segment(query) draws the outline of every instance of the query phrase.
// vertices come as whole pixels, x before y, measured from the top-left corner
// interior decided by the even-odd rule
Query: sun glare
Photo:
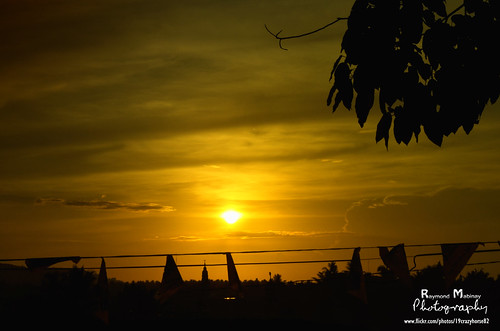
[[[236,211],[232,210],[228,210],[221,214],[221,216],[225,221],[225,222],[229,224],[233,224],[236,222],[241,218],[242,214]]]

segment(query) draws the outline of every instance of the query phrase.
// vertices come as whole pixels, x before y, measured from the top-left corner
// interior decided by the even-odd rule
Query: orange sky
[[[12,1],[2,2],[0,25],[3,37],[0,55],[0,250],[1,258],[16,258],[73,255],[85,256],[336,247],[499,240],[498,203],[500,196],[500,122],[499,105],[487,106],[480,124],[468,136],[462,131],[445,139],[442,149],[428,142],[423,134],[418,144],[413,140],[407,148],[391,141],[387,152],[383,143],[375,144],[375,129],[381,113],[373,109],[364,128],[360,130],[354,115],[341,107],[333,116],[326,104],[331,66],[339,53],[345,21],[308,38],[284,42],[289,51],[283,51],[264,29],[264,24],[285,35],[305,32],[323,25],[340,16],[348,16],[351,1],[189,1]],[[268,271],[281,273],[285,280],[313,277],[324,265],[242,267],[242,278],[268,278]],[[160,278],[161,269],[109,273],[125,279]],[[345,258],[334,253],[264,257],[271,260]],[[244,214],[236,224],[228,225],[218,215],[230,207]],[[185,278],[201,278],[201,270],[189,268],[181,270]],[[210,273],[223,279],[224,269]],[[374,271],[378,263],[364,266]],[[203,263],[203,257],[192,263]]]

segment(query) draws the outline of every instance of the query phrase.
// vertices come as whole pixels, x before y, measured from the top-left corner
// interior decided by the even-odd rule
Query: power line
[[[409,270],[413,270],[416,266],[416,259],[417,257],[430,256],[435,256],[442,255],[442,253],[426,253],[424,254],[418,254],[414,256],[413,257],[413,262],[414,266]],[[491,249],[487,250],[478,250],[474,251],[474,254],[479,253],[496,252],[500,251],[500,249]],[[408,258],[410,258],[409,256]],[[484,264],[486,264],[485,262]]]
[[[314,248],[292,249],[262,250],[254,250],[227,252],[218,251],[214,252],[181,253],[165,254],[140,254],[118,255],[90,256],[78,257],[81,259],[99,259],[103,258],[107,259],[161,257],[165,257],[169,255],[176,256],[191,256],[214,255],[223,255],[228,253],[235,254],[250,254],[273,253],[301,252],[324,251],[330,251],[351,250],[358,247],[332,247],[328,248]],[[350,262],[350,259],[328,259],[324,260],[297,260],[275,261],[253,262],[244,262],[234,264],[240,266],[265,265],[296,264],[318,263],[341,262]],[[108,266],[107,269],[136,269],[159,268],[164,268],[164,265],[145,265],[141,266],[133,265],[131,266]],[[414,267],[409,271],[416,271],[416,258],[427,256],[439,256],[443,253],[424,253],[406,257],[413,260]],[[467,266],[476,265],[482,265],[500,263],[500,260],[487,261],[472,263],[468,263]],[[440,246],[444,244],[411,244],[404,247],[425,247]],[[201,267],[206,264],[180,264],[176,266],[180,268],[189,267]],[[474,253],[498,252],[500,249],[476,250]],[[0,262],[6,262],[25,261],[28,259],[0,259]],[[361,249],[377,249],[381,247],[395,247],[393,246],[362,246]],[[205,266],[214,267],[226,266],[226,263],[212,263]],[[360,261],[381,260],[380,256],[371,258],[361,258]],[[499,242],[491,241],[489,242],[479,242],[479,244],[494,244]],[[92,270],[98,270],[98,267],[85,267],[85,269]],[[66,270],[71,268],[56,268],[49,268],[55,270]],[[13,268],[0,268],[0,270],[17,270]],[[453,244],[470,244],[468,243],[450,243]]]
[[[255,262],[247,262],[233,263],[237,266],[264,265],[294,264],[320,263],[337,262],[350,262],[350,259],[334,260],[328,259],[330,260],[316,260],[282,261],[277,261]],[[212,267],[227,266],[227,263],[213,263],[211,264],[177,264],[177,268],[190,267],[204,267],[202,266]],[[154,265],[150,266],[127,266],[107,267],[107,269],[116,269],[139,268],[164,268],[164,265]],[[375,260],[380,258],[368,258],[364,260]],[[88,269],[96,269],[94,270],[101,269],[96,267],[94,268],[85,268]]]
[[[470,263],[466,264],[467,266],[476,265],[480,265],[491,264],[500,263],[500,260],[494,260],[496,261],[480,262],[474,263]]]
[[[259,262],[251,262],[235,263],[236,266],[268,265],[291,264],[325,263],[334,262],[350,262],[350,259],[331,259],[327,260],[312,260],[290,261],[281,261]],[[164,268],[166,265],[146,265],[142,266],[107,266],[106,269],[108,270],[119,269],[145,269]],[[191,267],[225,267],[228,265],[225,263],[214,263],[210,264],[181,264],[177,265],[178,268]],[[490,261],[471,263],[466,264],[467,266],[480,265],[493,264],[500,263],[500,260],[493,260],[495,261]],[[71,270],[72,268],[65,268],[51,267],[50,270]],[[99,270],[101,267],[86,267],[83,269],[90,270]],[[23,270],[25,269],[7,268],[0,268],[0,270]],[[364,258],[366,259],[361,259],[362,261],[367,260],[379,260],[379,258]],[[418,271],[421,269],[414,269],[410,271]],[[371,274],[377,274],[376,272]]]
[[[103,258],[107,259],[122,258],[133,258],[156,257],[166,257],[167,255],[178,256],[191,256],[214,255],[223,255],[228,253],[235,254],[250,254],[273,253],[300,252],[323,251],[329,251],[352,250],[359,247],[361,249],[377,249],[381,247],[393,247],[396,245],[381,245],[379,246],[364,246],[342,247],[316,248],[288,249],[264,250],[257,250],[235,251],[231,252],[225,251],[201,252],[183,253],[171,253],[149,254],[139,254],[117,255],[86,256],[81,256],[80,259],[99,259]],[[497,241],[487,241],[485,242],[474,242],[452,243],[442,243],[420,244],[411,244],[405,245],[405,248],[416,247],[426,247],[439,246],[449,244],[465,244],[476,243],[485,245],[486,244],[493,244],[500,243]],[[29,258],[15,258],[11,259],[0,259],[0,262],[5,262],[24,261]]]

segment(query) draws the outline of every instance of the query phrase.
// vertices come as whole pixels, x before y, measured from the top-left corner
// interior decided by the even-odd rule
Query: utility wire
[[[99,259],[103,258],[107,259],[120,258],[166,257],[167,255],[180,256],[220,255],[229,253],[234,254],[251,254],[270,253],[293,252],[327,251],[352,250],[358,247],[332,247],[330,248],[315,248],[293,249],[265,250],[252,250],[246,251],[224,252],[219,251],[215,252],[182,253],[166,254],[143,254],[121,255],[93,256],[89,256],[79,257],[82,259]],[[255,265],[278,264],[292,264],[315,263],[342,262],[348,262],[352,260],[327,259],[329,260],[312,260],[290,261],[247,262],[239,263],[235,263],[235,265]],[[165,266],[153,265],[148,265],[144,266],[110,266],[106,269],[129,269],[152,268],[162,268]],[[407,256],[407,258],[413,258],[414,265],[412,271],[416,266],[416,258],[426,256],[437,256],[443,253],[425,253],[412,256]],[[411,244],[404,247],[425,247],[440,246],[444,244]],[[466,265],[477,265],[499,263],[500,261],[488,261],[484,262],[472,263]],[[496,252],[500,251],[500,249],[476,250],[475,253]],[[177,267],[199,267],[204,266],[201,264],[182,264]],[[0,262],[7,262],[24,261],[27,259],[0,259]],[[375,249],[381,247],[395,247],[393,246],[362,246],[361,249]],[[207,264],[207,266],[226,266],[226,263],[215,263],[213,264]],[[372,258],[361,258],[362,261],[373,260],[380,260],[380,257]],[[479,242],[482,244],[491,244],[500,243],[495,241]],[[67,268],[50,268],[53,269],[69,269]],[[100,269],[91,267],[85,269]],[[0,270],[10,270],[4,268]],[[454,244],[462,244],[460,243],[451,243]]]
[[[359,247],[361,249],[377,249],[381,247],[394,247],[394,245],[382,245],[378,246],[364,246],[342,247],[318,248],[288,249],[266,250],[257,250],[235,251],[231,252],[227,251],[199,252],[187,253],[172,253],[150,254],[140,254],[118,255],[83,256],[79,257],[82,259],[99,259],[103,258],[107,259],[118,258],[133,258],[156,257],[166,257],[167,255],[178,256],[189,256],[212,255],[224,255],[228,253],[235,254],[250,254],[271,253],[294,252],[324,251],[351,250]],[[471,243],[488,244],[500,243],[497,241],[488,241],[486,242],[475,242],[453,243],[443,243],[421,244],[413,244],[405,245],[405,248],[414,247],[426,247],[439,246],[447,244],[467,244]],[[0,259],[0,262],[24,261],[28,258],[15,258],[13,259]]]
[[[312,260],[290,261],[282,261],[260,262],[251,262],[235,263],[236,266],[268,265],[291,264],[325,263],[334,262],[350,262],[350,259],[336,259],[334,260],[331,259],[327,260]],[[118,269],[144,269],[165,268],[165,265],[146,265],[142,266],[107,266],[106,268],[107,270]],[[179,268],[190,267],[225,267],[228,265],[225,263],[214,263],[210,264],[178,264],[177,267]],[[470,263],[466,264],[467,266],[480,265],[493,264],[500,263],[500,260],[495,260],[491,261],[479,262],[474,263]],[[55,267],[50,267],[49,270],[70,270],[73,268],[65,267],[61,268]],[[90,270],[100,270],[100,267],[86,267],[83,269]],[[8,268],[0,268],[0,270],[22,270],[24,269]],[[366,258],[361,260],[363,261],[368,260],[379,260],[379,258]],[[409,271],[418,271],[422,269],[413,269]],[[377,274],[376,272],[371,274]]]
[[[413,257],[413,264],[414,264],[413,268],[410,269],[410,271],[414,269],[416,266],[416,259],[417,257],[430,256],[435,256],[442,255],[442,253],[426,253],[424,254],[418,254],[414,256]],[[491,249],[487,250],[478,250],[474,251],[474,254],[479,253],[496,252],[500,251],[500,249]],[[485,262],[484,264],[486,264]]]

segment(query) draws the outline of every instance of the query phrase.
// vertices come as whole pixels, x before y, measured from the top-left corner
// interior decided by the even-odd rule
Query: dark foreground
[[[282,330],[289,328],[312,330],[325,328],[339,330],[484,330],[497,329],[500,322],[500,278],[495,279],[483,272],[473,272],[457,281],[450,290],[443,287],[439,266],[425,269],[414,276],[410,286],[404,285],[389,273],[378,275],[365,274],[366,303],[360,299],[360,292],[349,287],[345,273],[340,273],[318,282],[292,283],[279,280],[269,281],[244,281],[240,289],[232,288],[224,281],[189,281],[161,298],[157,297],[162,285],[158,282],[138,282],[126,283],[110,279],[105,295],[99,288],[96,275],[81,269],[33,274],[26,270],[0,271],[0,317],[3,325],[61,328],[138,328],[144,330],[155,328],[174,328],[221,327],[225,329],[267,329]],[[416,299],[422,299],[422,289],[427,289],[429,294],[439,295],[454,294],[453,289],[461,289],[463,294],[481,295],[475,308],[464,311],[444,311],[446,307],[459,305],[473,307],[477,299],[471,298],[438,299],[438,304],[431,306],[436,300],[427,299],[427,310],[412,309]],[[485,321],[489,324],[463,324],[470,320]],[[404,324],[410,319],[415,325]],[[442,325],[427,324],[433,321]]]

